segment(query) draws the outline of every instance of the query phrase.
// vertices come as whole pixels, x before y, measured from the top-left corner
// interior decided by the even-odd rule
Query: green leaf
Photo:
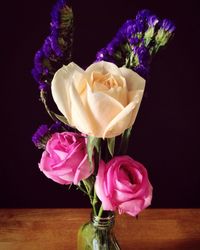
[[[127,153],[128,145],[131,134],[132,127],[131,127],[127,129],[126,129],[122,135],[121,136],[121,142],[120,147],[119,154],[123,155]]]
[[[101,138],[99,138],[92,136],[88,136],[87,139],[87,152],[89,161],[92,166],[93,161],[92,163],[93,153],[93,152],[95,148],[96,150],[99,155],[101,143]]]
[[[54,115],[58,120],[67,125],[69,125],[68,121],[67,120],[64,116],[60,115],[57,114],[53,112]]]
[[[107,145],[109,152],[113,158],[114,153],[115,143],[115,137],[111,137],[113,138],[107,138]]]
[[[43,90],[40,91],[40,95],[41,101],[42,101],[44,105],[46,110],[53,120],[56,121],[58,120],[64,123],[65,124],[69,125],[67,120],[64,116],[56,114],[56,113],[49,109],[47,102],[47,92]]]
[[[94,187],[94,183],[95,181],[93,176],[92,175],[86,179],[82,180],[82,182],[84,185],[88,195],[89,195],[92,200],[93,196],[92,198],[92,192]]]

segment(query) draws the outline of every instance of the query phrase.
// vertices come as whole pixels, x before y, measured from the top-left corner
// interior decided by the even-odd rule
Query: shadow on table
[[[120,244],[121,248],[127,250],[200,250],[200,238],[198,239],[188,239],[182,240],[184,239],[178,240],[168,240],[170,241],[162,240],[155,241],[155,240],[134,241],[133,239],[131,246],[125,243],[124,242]]]

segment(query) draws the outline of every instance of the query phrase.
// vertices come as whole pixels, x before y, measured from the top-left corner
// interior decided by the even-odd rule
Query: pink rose
[[[120,214],[125,213],[130,214],[128,215],[136,216],[139,212],[147,207],[151,204],[152,194],[152,187],[149,181],[147,171],[144,166],[140,163],[134,160],[128,156],[119,156],[114,158],[106,164],[102,160],[100,163],[95,185],[96,192],[99,198],[102,202],[103,208],[104,210],[108,210],[115,211],[117,208]]]
[[[90,165],[87,158],[86,145],[86,138],[79,134],[70,132],[63,132],[61,133],[54,133],[47,143],[46,148],[42,155],[41,162],[40,160],[39,166],[40,170],[49,178],[58,183],[63,184],[72,184],[70,183],[78,184],[78,182],[90,176],[91,174],[91,170]]]

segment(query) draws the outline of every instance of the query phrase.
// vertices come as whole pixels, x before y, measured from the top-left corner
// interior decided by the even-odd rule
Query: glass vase
[[[115,220],[115,216],[113,212],[110,212],[105,215],[100,217],[92,215],[91,216],[91,220],[80,228],[78,234],[78,245],[77,249],[80,250],[120,250],[119,244],[118,243],[115,237],[113,230]]]

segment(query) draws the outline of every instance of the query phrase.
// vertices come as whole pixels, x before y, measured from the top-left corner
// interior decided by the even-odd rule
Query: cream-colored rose
[[[136,73],[131,70],[124,67],[118,68],[115,64],[108,62],[102,61],[94,63],[88,67],[85,71],[74,63],[71,63],[66,66],[64,66],[56,72],[52,82],[52,96],[59,110],[67,119],[70,125],[76,127],[79,131],[92,136],[104,138],[109,138],[117,136],[124,132],[124,130],[132,126],[134,122],[140,105],[144,90],[145,84],[145,80]]]

